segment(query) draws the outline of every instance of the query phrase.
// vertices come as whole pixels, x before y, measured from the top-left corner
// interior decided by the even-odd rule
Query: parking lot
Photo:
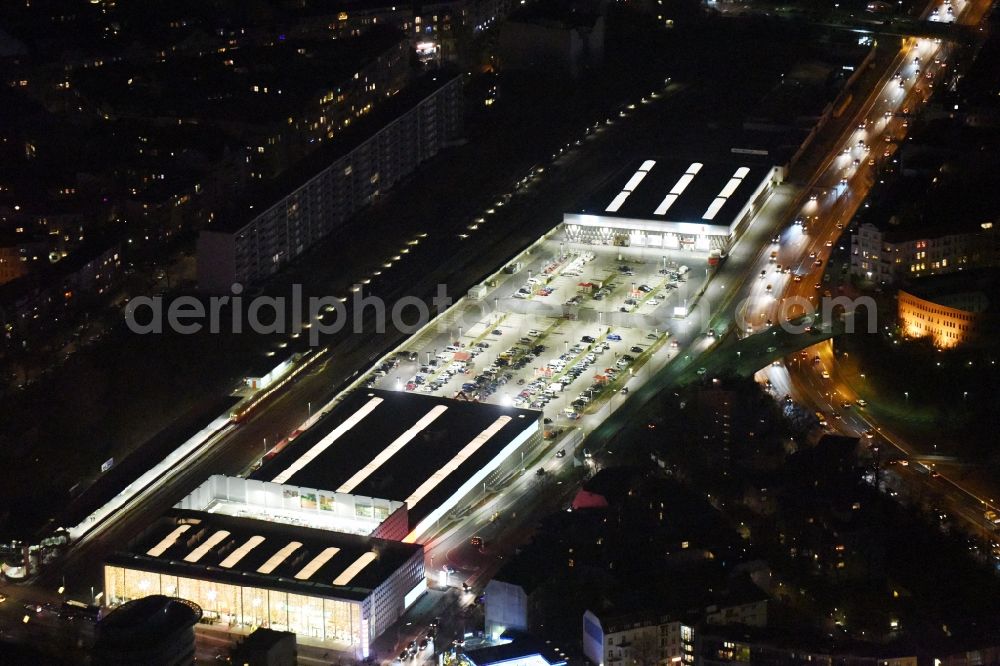
[[[547,439],[557,439],[561,433],[585,417],[600,418],[615,396],[626,396],[636,373],[656,354],[660,364],[668,361],[677,343],[671,339],[671,329],[679,322],[674,308],[684,308],[706,279],[706,256],[688,252],[665,253],[651,249],[576,245],[560,241],[556,232],[511,263],[465,301],[456,305],[398,352],[382,361],[367,379],[368,387],[415,392],[541,410],[544,414]]]

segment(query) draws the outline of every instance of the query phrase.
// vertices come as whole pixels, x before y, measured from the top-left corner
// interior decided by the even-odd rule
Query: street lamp
[[[906,400],[908,403],[909,393],[908,391],[904,391],[904,395],[906,399]]]

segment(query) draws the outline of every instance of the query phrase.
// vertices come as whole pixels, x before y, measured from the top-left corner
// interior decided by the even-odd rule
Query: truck
[[[721,249],[716,248],[711,250],[709,254],[708,261],[709,266],[717,266],[721,264],[725,259],[727,255],[725,251]]]
[[[563,389],[563,384],[558,382],[549,383],[548,390],[557,393],[561,392]]]

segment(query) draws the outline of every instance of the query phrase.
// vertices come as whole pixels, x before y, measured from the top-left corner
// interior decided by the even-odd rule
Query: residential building
[[[198,280],[202,291],[226,292],[234,283],[253,284],[268,278],[326,236],[342,227],[353,216],[462,135],[463,123],[463,96],[460,76],[439,71],[427,74],[369,118],[370,124],[357,126],[354,133],[318,151],[259,194],[247,207],[229,212],[200,235],[198,246]]]
[[[148,527],[130,543],[128,550],[111,555],[104,564],[105,598],[110,606],[159,594],[181,597],[201,606],[206,616],[239,625],[269,628],[341,644],[361,658],[369,657],[370,643],[387,630],[426,587],[423,546],[282,523],[206,512],[174,510]]]
[[[862,223],[851,237],[851,273],[879,284],[894,284],[904,279],[944,274],[996,265],[1000,258],[1000,245],[992,220],[973,225],[964,225],[950,229],[945,227],[912,229],[881,228],[871,223]]]

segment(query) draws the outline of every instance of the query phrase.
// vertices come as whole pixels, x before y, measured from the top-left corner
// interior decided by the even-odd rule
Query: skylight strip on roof
[[[664,215],[679,197],[674,194],[667,194],[665,198],[655,210],[653,214],[660,215]]]
[[[696,175],[700,171],[704,164],[695,162],[691,164],[688,168],[686,172],[687,174]]]
[[[378,558],[375,552],[370,551],[363,554],[342,572],[332,583],[335,586],[341,586],[348,585],[360,572]]]
[[[644,171],[636,171],[623,188],[622,192],[628,192],[630,193],[635,190],[648,173]]]
[[[159,557],[167,550],[174,545],[180,536],[185,532],[191,528],[191,524],[185,524],[177,527],[155,546],[147,551],[147,555],[155,557]]]
[[[737,169],[734,175],[734,177],[741,179],[745,178],[750,172],[749,168],[744,166]]]
[[[686,173],[681,175],[675,185],[671,188],[670,193],[680,196],[694,178],[694,175]]]
[[[186,562],[196,563],[210,550],[230,536],[230,532],[223,530],[218,530],[213,534],[203,543],[183,558]]]
[[[716,215],[729,199],[722,197],[716,197],[710,205],[703,216],[703,219],[708,220],[713,220]]]
[[[443,405],[438,405],[433,408],[412,426],[398,437],[369,463],[336,490],[340,493],[350,493],[380,467],[384,464],[449,408]]]
[[[245,543],[235,550],[220,563],[220,567],[225,568],[232,568],[252,550],[265,541],[264,537],[257,535],[250,537]]]
[[[297,580],[308,580],[324,565],[341,550],[336,547],[327,547],[315,557],[301,570],[294,576]]]
[[[606,212],[617,212],[624,203],[629,196],[630,192],[622,191],[617,195],[611,203],[606,209]]]
[[[441,468],[432,475],[422,484],[405,500],[410,510],[438,485],[470,457],[490,439],[503,429],[513,419],[508,416],[501,416],[492,424],[469,443]]]
[[[296,473],[305,467],[337,440],[355,426],[379,406],[383,402],[382,398],[374,397],[296,460],[286,469],[271,480],[275,483],[285,483]]]
[[[639,171],[643,172],[647,172],[651,170],[655,166],[656,162],[655,160],[645,160],[641,166],[640,165]]]
[[[720,192],[718,196],[728,199],[738,188],[743,181],[739,178],[734,178],[730,179]]]
[[[292,541],[269,558],[262,566],[257,569],[257,573],[269,574],[295,551],[303,545],[299,542]]]

